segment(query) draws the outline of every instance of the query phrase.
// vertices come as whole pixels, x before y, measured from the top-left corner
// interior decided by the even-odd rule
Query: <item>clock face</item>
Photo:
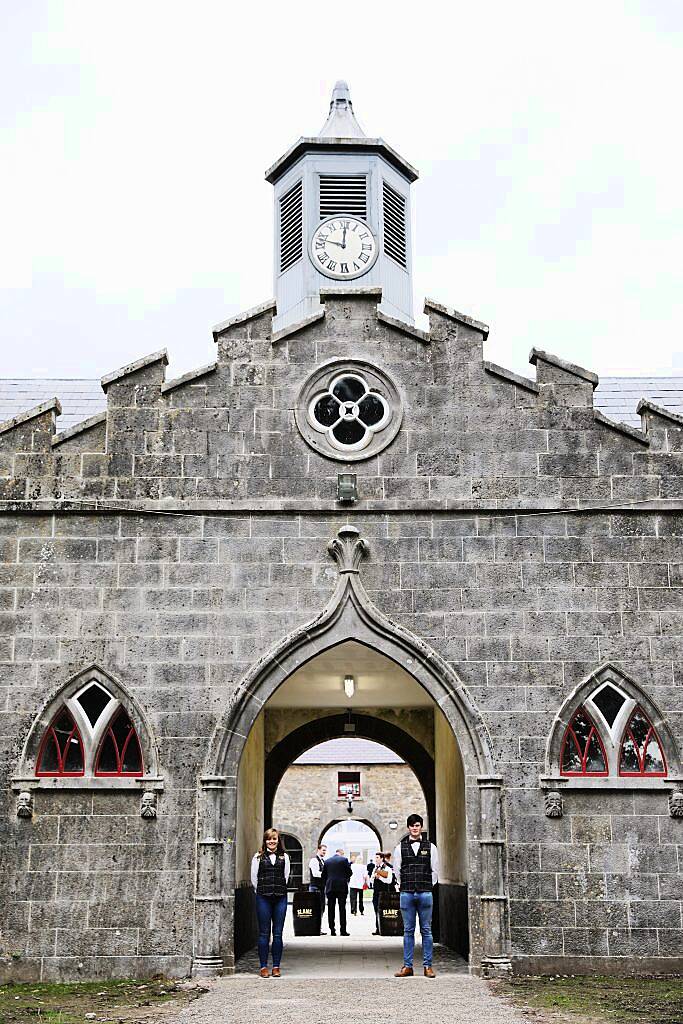
[[[314,265],[323,275],[336,280],[351,280],[364,274],[374,265],[378,252],[377,241],[370,227],[363,221],[355,217],[343,215],[326,218],[317,228],[313,234],[310,245],[310,258]]]

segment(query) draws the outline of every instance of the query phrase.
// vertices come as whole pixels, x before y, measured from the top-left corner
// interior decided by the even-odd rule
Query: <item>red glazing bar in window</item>
[[[574,717],[567,728],[562,746],[560,762],[561,774],[568,777],[604,777],[608,775],[607,759],[605,749],[599,733],[588,714],[583,709],[579,709],[591,725],[589,733],[583,751],[573,727]],[[574,772],[562,769],[568,739],[572,741],[581,759],[581,770]],[[587,771],[587,761],[593,735],[595,736],[599,746],[604,767],[603,771]]]
[[[619,767],[619,776],[624,777],[637,777],[646,775],[650,777],[665,777],[668,773],[666,760],[662,746],[657,733],[642,709],[637,708],[634,714],[639,713],[648,720],[649,726],[642,748],[639,747],[630,725],[630,720],[620,746]],[[638,760],[639,768],[637,772],[624,771],[621,767],[624,743],[630,738]],[[656,741],[663,768],[659,771],[647,771],[645,765],[645,759],[650,742],[652,738]]]
[[[124,772],[123,767],[126,753],[130,742],[134,738],[138,745],[138,749],[140,749],[138,740],[136,731],[131,724],[122,749],[120,751],[113,729],[114,722],[109,727],[101,743],[97,761],[96,775],[103,777],[132,776],[137,777],[143,775],[142,758],[140,750],[141,768],[138,770],[130,772]],[[110,739],[114,749],[116,761],[116,771],[110,772],[102,771],[99,767],[99,763],[102,751],[108,739]]]
[[[54,726],[55,718],[44,735],[39,751],[37,762],[36,775],[43,777],[76,777],[83,776],[85,771],[82,741],[77,727],[74,723],[62,751]],[[80,759],[80,768],[72,771],[65,770],[65,761],[70,750],[70,746],[74,738],[78,744]],[[51,740],[56,753],[57,769],[53,771],[44,771],[42,767],[45,750]]]

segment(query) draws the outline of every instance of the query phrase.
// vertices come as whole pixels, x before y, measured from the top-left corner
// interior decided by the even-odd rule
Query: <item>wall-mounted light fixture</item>
[[[398,827],[398,822],[394,819],[392,819],[388,824],[390,829],[395,831]]]
[[[348,699],[351,699],[353,697],[355,690],[355,681],[353,675],[347,674],[344,679],[344,691]]]
[[[355,474],[347,473],[338,473],[337,480],[337,499],[339,502],[352,503],[356,501],[358,497],[357,486],[357,479]]]

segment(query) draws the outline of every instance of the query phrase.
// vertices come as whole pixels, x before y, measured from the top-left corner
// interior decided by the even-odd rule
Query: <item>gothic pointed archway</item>
[[[301,666],[342,643],[353,641],[368,647],[404,670],[425,690],[445,720],[461,757],[465,794],[467,847],[472,850],[468,868],[468,896],[470,907],[470,962],[472,969],[486,971],[509,967],[508,922],[500,777],[494,774],[490,737],[472,700],[454,671],[420,638],[388,619],[370,601],[359,578],[360,565],[369,548],[354,527],[344,526],[327,548],[338,564],[339,576],[335,590],[325,609],[308,625],[293,632],[253,666],[240,685],[213,737],[200,786],[194,970],[198,974],[213,974],[234,968],[235,854],[234,823],[237,815],[237,775],[247,740],[259,714],[281,685]]]

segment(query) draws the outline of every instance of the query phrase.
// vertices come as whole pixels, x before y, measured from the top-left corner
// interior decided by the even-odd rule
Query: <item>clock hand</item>
[[[328,239],[326,243],[327,244],[333,244],[340,247],[345,248],[345,247],[346,246],[341,243]]]
[[[348,225],[344,224],[343,229],[343,237],[341,245],[342,245],[342,248],[345,248],[346,246],[345,242],[347,230],[347,226]]]

